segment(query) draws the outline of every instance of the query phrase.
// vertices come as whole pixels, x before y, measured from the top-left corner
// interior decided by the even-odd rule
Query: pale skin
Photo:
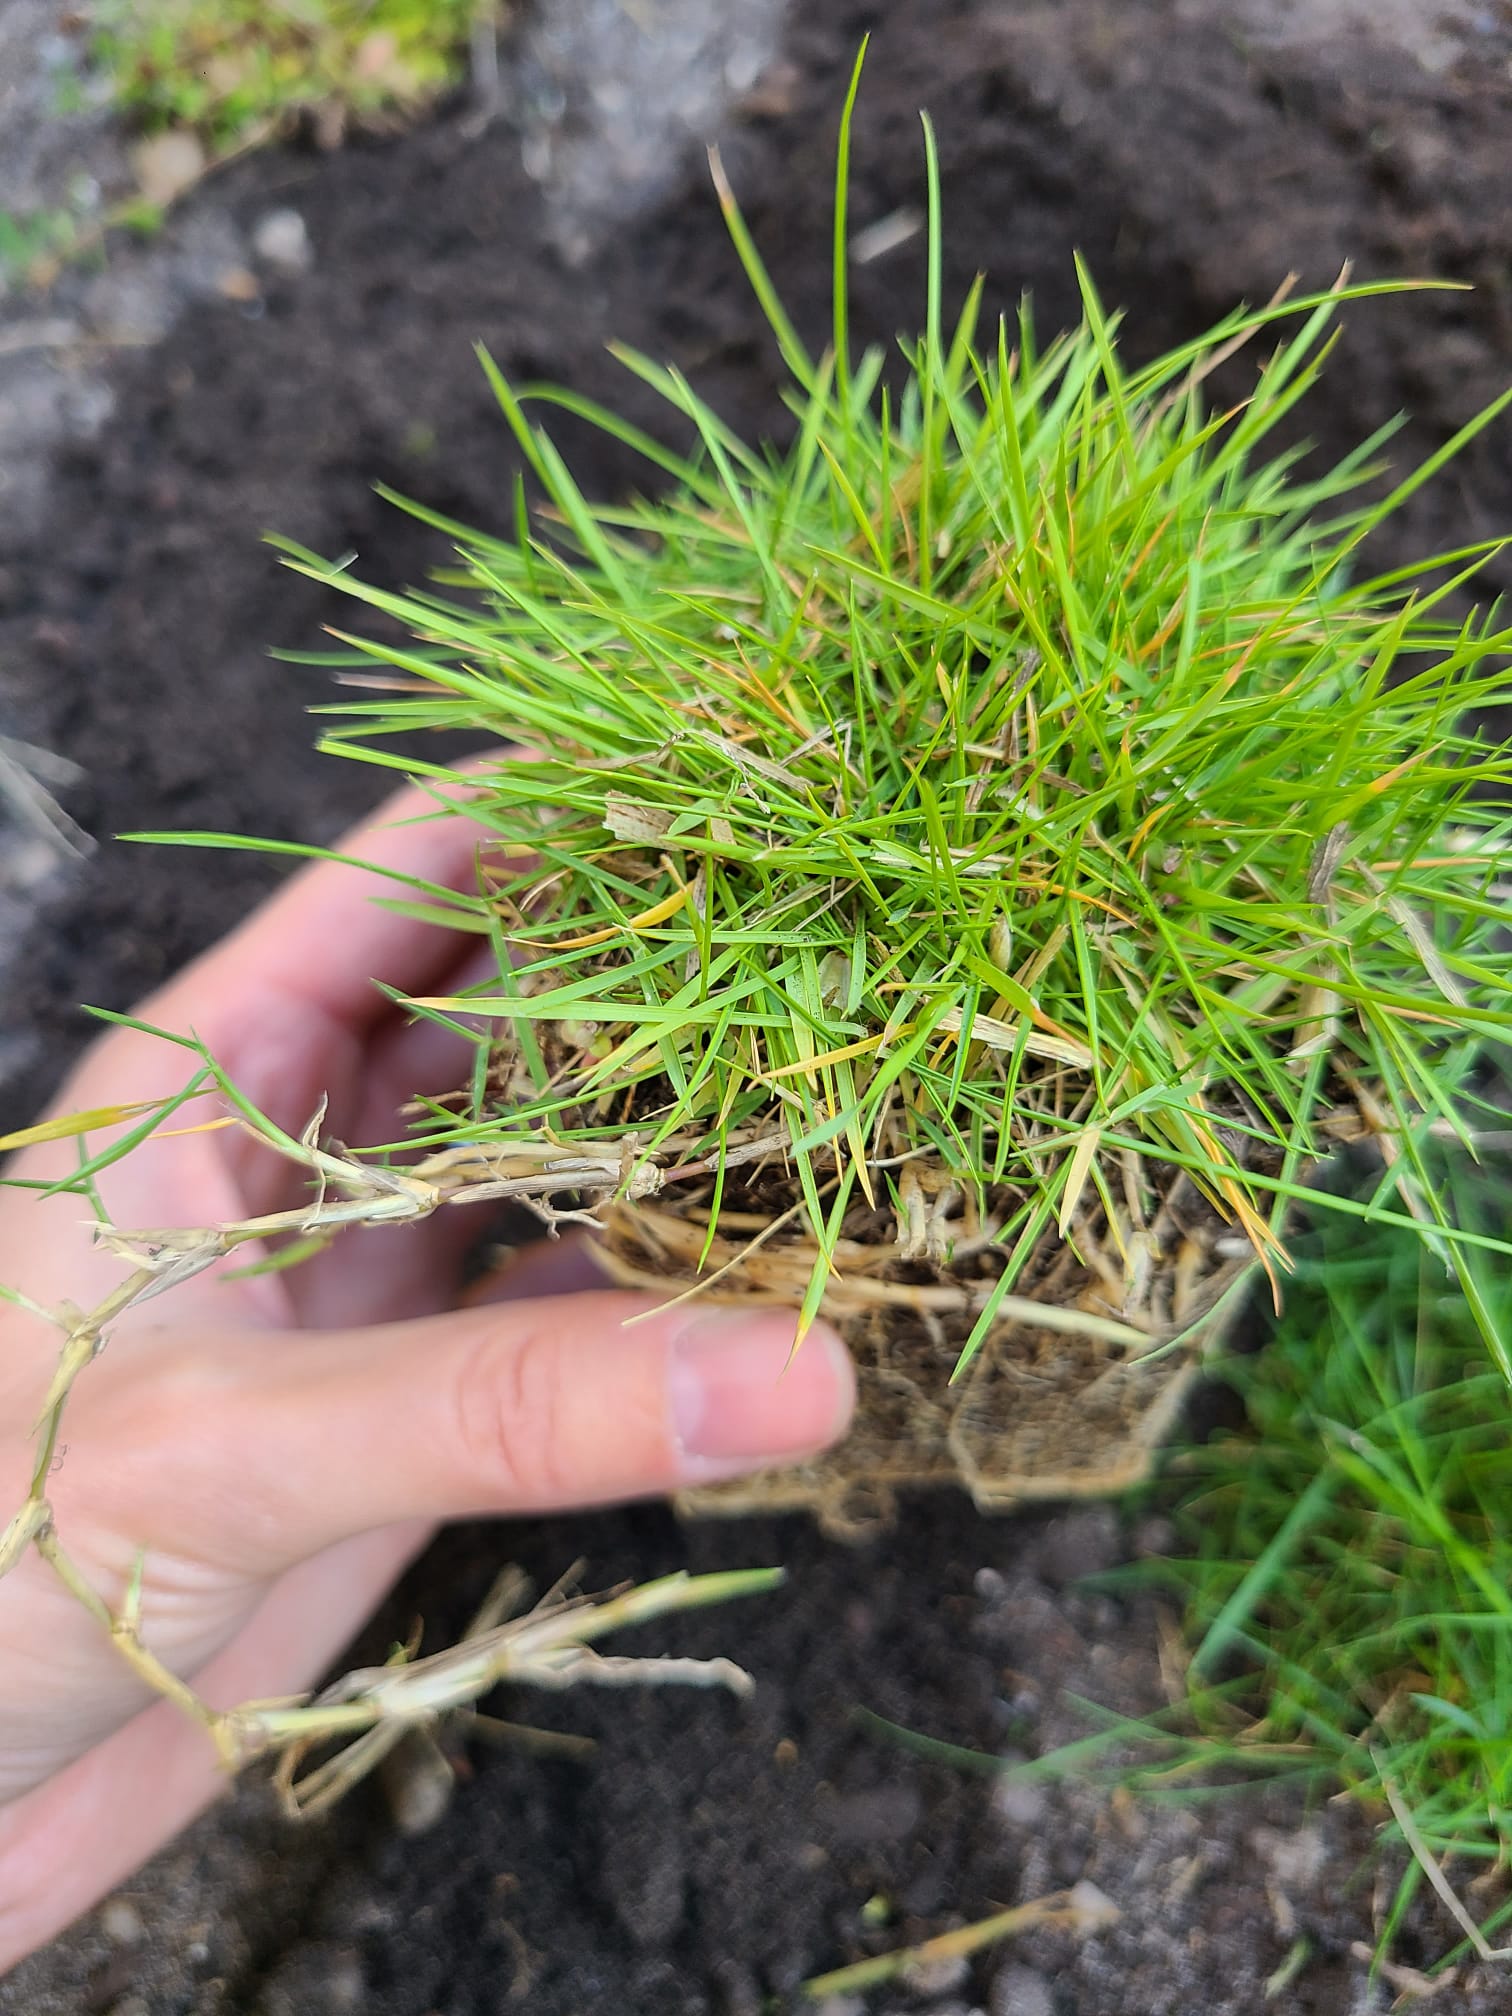
[[[143,1548],[142,1639],[215,1708],[313,1686],[439,1522],[464,1516],[556,1511],[629,1499],[811,1452],[843,1433],[854,1399],[853,1375],[840,1340],[819,1323],[789,1365],[795,1319],[781,1310],[654,1309],[646,1298],[602,1288],[582,1251],[523,1260],[501,1299],[459,1307],[461,1265],[481,1221],[461,1206],[412,1227],[351,1233],[306,1268],[231,1283],[218,1268],[124,1316],[75,1388],[49,1493],[62,1543],[106,1604],[118,1606]],[[225,1784],[206,1731],[150,1692],[40,1557],[29,1553],[0,1585],[0,1970],[9,1967],[96,1902],[198,1813]],[[299,873],[242,927],[142,1007],[145,1021],[199,1036],[252,1101],[296,1134],[326,1096],[330,1133],[352,1145],[397,1139],[404,1099],[456,1083],[461,1047],[395,1011],[374,981],[411,993],[444,992],[475,964],[474,942],[394,915],[364,900],[393,886],[351,867],[323,864]],[[307,1194],[302,1173],[235,1128],[156,1139],[100,1179],[105,1208],[121,1228],[197,1227],[289,1207]],[[94,1244],[83,1200],[0,1190],[0,1278],[43,1304],[93,1305],[121,1278],[122,1262]],[[34,1450],[29,1435],[57,1359],[59,1332],[28,1313],[0,1305],[0,1525],[26,1498]],[[342,851],[457,887],[470,886],[479,828],[458,817],[403,824],[434,803],[409,793],[340,845]],[[186,1053],[137,1032],[115,1030],[88,1052],[50,1110],[62,1114],[171,1092],[184,1081]],[[73,1165],[77,1148],[64,1142],[24,1150],[7,1174],[54,1179]]]

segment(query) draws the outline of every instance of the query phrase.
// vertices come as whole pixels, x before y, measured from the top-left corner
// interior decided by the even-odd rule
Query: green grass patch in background
[[[219,161],[309,121],[322,144],[335,145],[352,124],[374,126],[414,117],[465,76],[478,31],[491,31],[502,11],[502,0],[96,0],[84,24],[82,69],[60,72],[55,109],[60,118],[88,108],[97,86],[125,124],[144,138],[133,151],[132,164],[142,186],[101,210],[67,199],[27,213],[0,211],[0,286],[48,288],[62,267],[105,255],[110,234],[124,230],[147,236],[159,228],[172,204]],[[155,150],[177,148],[172,167],[143,160]]]
[[[1481,1308],[1415,1238],[1389,1228],[1352,1228],[1322,1212],[1282,1325],[1258,1354],[1224,1360],[1216,1370],[1242,1397],[1249,1427],[1186,1453],[1176,1515],[1182,1555],[1139,1571],[1182,1593],[1193,1654],[1186,1678],[1193,1725],[1171,1778],[1212,1763],[1304,1772],[1330,1791],[1346,1789],[1378,1805],[1387,1833],[1413,1850],[1381,1934],[1387,1944],[1433,1861],[1455,1860],[1460,1884],[1506,1862],[1512,1830],[1512,1403],[1505,1380],[1486,1362],[1479,1326],[1487,1318],[1512,1341],[1512,1276],[1502,1259],[1480,1254],[1469,1263]],[[1512,1172],[1504,1158],[1495,1173],[1461,1168],[1445,1177],[1460,1224],[1505,1227]],[[1484,1930],[1512,1915],[1503,1903]]]
[[[1470,1263],[1481,1306],[1410,1232],[1318,1213],[1297,1246],[1285,1317],[1258,1351],[1221,1358],[1210,1368],[1242,1401],[1245,1425],[1172,1453],[1164,1479],[1139,1501],[1172,1513],[1177,1539],[1170,1555],[1092,1579],[1104,1589],[1153,1589],[1180,1599],[1188,1656],[1181,1694],[1159,1715],[1136,1721],[1082,1701],[1094,1730],[1085,1738],[1003,1771],[1014,1778],[1089,1776],[1156,1800],[1181,1802],[1260,1782],[1289,1781],[1317,1797],[1356,1796],[1380,1819],[1379,1845],[1406,1853],[1377,1942],[1384,1958],[1424,1882],[1448,1888],[1485,1945],[1512,1916],[1505,1869],[1512,1840],[1512,1393],[1487,1361],[1480,1326],[1488,1320],[1512,1343],[1512,1272],[1490,1254]],[[1440,1181],[1462,1226],[1504,1226],[1512,1168],[1504,1152],[1489,1167],[1444,1169]],[[877,1728],[944,1762],[998,1772],[996,1761],[878,1723]]]
[[[94,58],[112,79],[120,107],[152,131],[179,126],[196,130],[212,153],[224,152],[300,114],[330,112],[360,120],[414,111],[459,80],[464,69],[471,29],[480,12],[480,0],[99,0],[93,44]]]

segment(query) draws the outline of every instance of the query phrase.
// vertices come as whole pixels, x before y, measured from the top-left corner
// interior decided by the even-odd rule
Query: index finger
[[[404,894],[405,882],[460,893],[476,880],[478,852],[488,843],[488,828],[466,816],[470,796],[412,784],[394,795],[323,858],[298,871],[241,925],[168,985],[143,1011],[146,1018],[176,1028],[187,1020],[208,1037],[221,1003],[234,996],[238,1022],[270,996],[314,1011],[355,1035],[364,1035],[391,1009],[379,982],[405,993],[425,991],[453,970],[458,956],[458,933],[389,910],[373,899]],[[481,779],[505,758],[496,753],[471,765]]]

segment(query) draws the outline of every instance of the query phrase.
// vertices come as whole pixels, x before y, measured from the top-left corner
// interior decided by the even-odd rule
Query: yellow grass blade
[[[820,1054],[813,1057],[800,1059],[765,1072],[751,1074],[760,1082],[767,1083],[795,1074],[814,1075],[822,1068],[876,1051],[884,1040],[884,1034],[878,1034]]]
[[[657,904],[620,924],[546,945],[532,946],[532,950],[547,953],[581,950],[612,941],[623,930],[634,932],[650,929],[669,920],[686,904],[690,893],[689,885],[680,888]]]
[[[1072,1156],[1060,1205],[1058,1231],[1062,1241],[1069,1236],[1079,1204],[1101,1142],[1102,1129],[1092,1126],[1082,1130]]]
[[[157,1130],[154,1138],[160,1140],[181,1138],[246,1126],[240,1115],[226,1115],[190,1126],[179,1128]]]
[[[167,1104],[167,1098],[156,1098],[79,1111],[21,1129],[0,1138],[0,1152],[6,1152],[41,1143],[72,1138],[134,1118]]]
[[[1022,1043],[1029,1054],[1084,1070],[1091,1070],[1095,1060],[1089,1047],[1070,1036],[1045,1034],[1032,1028],[1025,1036],[1021,1028],[980,1013],[973,1017],[970,1029],[971,1042],[980,1042],[993,1049],[1012,1051]],[[942,1033],[959,1036],[963,1025],[963,1015],[959,1009],[952,1008],[946,1011],[937,1025]]]

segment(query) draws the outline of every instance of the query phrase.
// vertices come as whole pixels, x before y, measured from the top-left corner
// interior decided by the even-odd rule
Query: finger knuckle
[[[564,1427],[563,1358],[556,1336],[534,1324],[522,1331],[502,1335],[497,1328],[484,1330],[465,1352],[455,1389],[458,1442],[491,1499],[521,1506],[558,1499],[565,1491],[569,1466],[562,1444]]]

